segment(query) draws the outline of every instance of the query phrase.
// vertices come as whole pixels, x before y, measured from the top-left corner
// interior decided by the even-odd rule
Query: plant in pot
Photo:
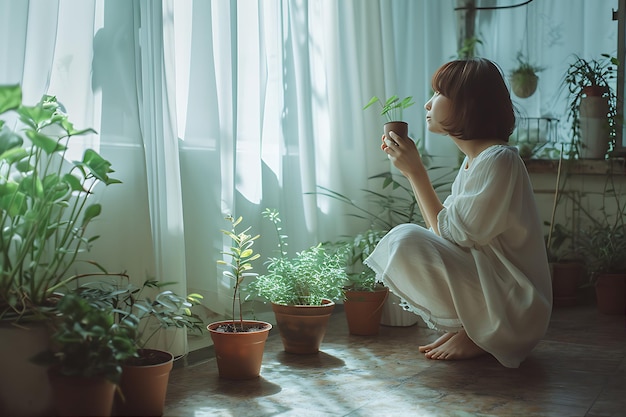
[[[352,240],[346,244],[348,249],[347,274],[348,280],[344,288],[345,299],[344,308],[350,334],[367,336],[378,335],[384,306],[390,290],[377,280],[375,272],[362,263],[375,248],[386,232],[381,230],[370,229],[362,233],[357,234]]]
[[[577,236],[574,219],[565,217],[563,222],[556,222],[557,208],[562,202],[563,197],[566,197],[566,201],[571,201],[578,205],[580,204],[580,193],[565,192],[565,186],[568,176],[568,169],[563,170],[563,165],[569,167],[569,160],[563,160],[563,150],[561,149],[557,171],[555,188],[552,208],[549,222],[544,223],[550,228],[546,237],[546,250],[549,262],[552,281],[553,307],[564,307],[576,305],[578,301],[578,290],[584,280],[585,266],[580,255],[576,250],[575,244]]]
[[[599,311],[605,314],[618,314],[622,315],[626,313],[626,206],[620,192],[615,187],[613,176],[609,174],[606,181],[602,196],[597,200],[602,202],[601,206],[593,211],[581,204],[577,206],[585,216],[586,225],[581,228],[577,242],[577,250],[585,262],[590,279],[589,284],[595,288],[597,304]],[[609,209],[615,210],[613,214],[609,214]]]
[[[574,148],[578,157],[589,159],[604,159],[607,152],[611,150],[614,145],[616,129],[617,101],[615,84],[616,80],[617,59],[606,54],[602,54],[600,59],[586,59],[576,56],[574,61],[569,65],[562,82],[562,88],[566,90],[569,95],[567,107],[567,119],[571,124],[571,132]]]
[[[385,118],[386,122],[384,125],[384,133],[387,138],[390,138],[389,132],[393,131],[401,137],[408,138],[408,124],[403,119],[403,110],[415,104],[411,96],[401,99],[397,95],[393,95],[384,102],[378,96],[373,96],[367,104],[362,108],[364,110],[378,103],[381,107],[381,115]]]
[[[50,322],[53,328],[51,339],[51,347],[32,358],[33,362],[46,367],[53,391],[56,415],[65,416],[111,416],[115,389],[121,378],[123,362],[137,355],[134,341],[138,322],[131,317],[126,317],[118,323],[114,321],[114,311],[112,307],[101,308],[82,298],[77,294],[70,293],[62,297],[57,304],[58,315]]]
[[[199,304],[202,296],[198,294],[183,296],[165,288],[176,282],[161,282],[151,279],[146,279],[140,288],[127,281],[129,276],[123,276],[116,282],[97,281],[84,283],[73,291],[100,309],[113,309],[117,324],[130,320],[137,323],[137,330],[133,335],[132,342],[137,352],[136,356],[126,359],[122,364],[123,373],[121,377],[119,395],[115,397],[114,407],[117,415],[151,416],[163,414],[170,372],[173,368],[174,356],[170,351],[148,347],[159,333],[167,329],[185,329],[191,331],[202,331],[202,320],[191,311],[192,306]]]
[[[313,354],[318,352],[326,330],[329,318],[334,309],[336,301],[344,298],[343,288],[347,279],[345,250],[340,248],[336,249],[326,247],[321,244],[315,245],[290,257],[287,252],[287,236],[282,234],[281,221],[278,211],[274,209],[265,209],[262,215],[273,223],[278,239],[278,256],[266,259],[267,273],[259,277],[249,284],[248,289],[271,303],[281,337],[285,352],[299,354]]]
[[[75,137],[95,132],[91,129],[76,129],[61,108],[55,97],[44,95],[39,102],[31,106],[22,103],[22,90],[20,85],[0,85],[0,231],[0,264],[0,358],[4,371],[0,376],[0,415],[35,415],[47,413],[52,399],[45,372],[27,360],[37,352],[44,349],[49,339],[46,322],[55,314],[56,296],[69,283],[82,275],[70,272],[82,252],[88,251],[96,237],[88,235],[89,225],[102,211],[101,205],[92,201],[93,189],[101,183],[107,186],[121,182],[110,177],[111,164],[92,149],[86,149],[81,160],[69,162],[64,158]]]
[[[253,270],[252,262],[258,259],[260,255],[254,253],[252,246],[259,236],[249,234],[250,226],[240,233],[236,229],[241,222],[243,217],[236,218],[230,216],[225,218],[231,222],[231,230],[222,230],[223,234],[231,240],[232,245],[227,252],[221,254],[228,256],[230,260],[218,260],[218,264],[228,267],[222,274],[234,282],[231,319],[212,323],[207,326],[213,340],[218,368],[219,376],[223,378],[239,380],[257,378],[260,374],[265,343],[272,327],[270,323],[254,320],[244,320],[241,295],[241,289],[245,279],[259,276]],[[238,305],[239,317],[235,318]]]
[[[539,78],[536,74],[545,68],[531,64],[524,56],[521,52],[518,52],[517,57],[517,67],[511,71],[510,75],[511,89],[516,96],[520,98],[527,98],[533,95],[537,87]]]

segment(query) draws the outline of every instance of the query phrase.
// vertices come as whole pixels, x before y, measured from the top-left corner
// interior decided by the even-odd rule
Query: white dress
[[[386,234],[365,262],[392,291],[400,297],[405,308],[420,315],[431,328],[443,331],[457,331],[463,327],[474,343],[492,355],[505,367],[517,368],[546,332],[552,308],[552,286],[542,229],[529,176],[516,148],[511,146],[495,145],[484,150],[469,166],[466,158],[452,185],[451,192],[437,218],[440,236],[416,224],[403,224],[395,227]]]

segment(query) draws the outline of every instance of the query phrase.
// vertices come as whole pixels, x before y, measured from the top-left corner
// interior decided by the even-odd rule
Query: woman
[[[444,360],[465,359],[489,353],[505,366],[515,368],[520,364],[543,336],[548,326],[552,306],[551,281],[540,221],[529,176],[516,148],[507,144],[515,123],[514,109],[500,69],[490,60],[475,58],[449,62],[438,69],[432,79],[433,96],[425,105],[428,128],[431,132],[448,135],[466,156],[452,185],[450,196],[441,203],[432,185],[414,142],[392,133],[383,138],[382,150],[410,182],[428,229],[414,224],[405,224],[395,227],[382,239],[366,262],[390,289],[401,298],[404,307],[420,315],[430,327],[446,332],[438,340],[418,348],[427,358]]]

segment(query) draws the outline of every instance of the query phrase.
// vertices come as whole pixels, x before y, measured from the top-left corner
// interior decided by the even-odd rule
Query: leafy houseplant
[[[122,365],[124,361],[137,355],[134,341],[138,323],[131,317],[126,317],[118,323],[114,321],[114,311],[111,307],[102,309],[75,294],[67,294],[60,299],[57,306],[58,314],[52,322],[54,329],[52,336],[52,347],[34,357],[34,362],[48,367],[49,376],[52,384],[57,411],[61,415],[111,415],[115,384],[118,384],[122,375]]]
[[[152,339],[161,329],[174,328],[185,328],[191,331],[201,331],[203,327],[201,319],[191,311],[192,306],[200,304],[202,296],[198,294],[190,294],[184,297],[164,288],[176,282],[161,282],[147,278],[140,288],[128,282],[120,282],[114,283],[102,281],[85,283],[74,290],[80,296],[100,308],[113,308],[117,321],[121,322],[128,318],[138,323],[137,330],[134,334],[133,342],[137,350],[145,350]],[[138,357],[131,362],[136,362],[150,359]],[[157,292],[153,297],[145,293],[149,291]],[[125,275],[122,279],[128,279]]]
[[[278,211],[273,209],[265,209],[262,215],[273,223],[278,239],[278,256],[267,258],[267,272],[249,284],[248,290],[271,302],[285,351],[298,354],[313,354],[318,352],[331,314],[335,306],[335,300],[344,299],[343,287],[347,279],[345,250],[328,248],[320,243],[297,253],[293,257],[289,257],[287,251],[287,236],[282,234],[281,221]]]
[[[43,369],[29,362],[27,358],[44,349],[49,340],[45,324],[55,313],[57,295],[68,283],[82,276],[69,272],[82,252],[88,251],[97,236],[89,236],[89,224],[101,214],[102,206],[92,201],[91,193],[100,182],[107,186],[121,182],[108,176],[113,172],[110,163],[92,149],[86,149],[81,160],[71,162],[64,159],[74,137],[92,133],[93,129],[76,129],[61,109],[55,97],[44,95],[39,102],[31,106],[23,103],[21,85],[0,85],[0,331],[4,332],[1,339],[9,341],[10,356],[0,361],[2,367],[9,366],[16,371],[0,374],[0,414],[13,415],[31,415],[45,413],[52,403],[50,387]],[[95,275],[105,275],[100,269]]]
[[[258,277],[257,273],[253,272],[252,262],[258,259],[260,255],[254,253],[253,244],[261,235],[249,235],[250,227],[241,232],[237,232],[237,226],[243,221],[242,217],[235,218],[229,215],[226,219],[231,222],[231,230],[222,230],[223,234],[227,236],[232,242],[230,249],[222,254],[229,257],[230,261],[218,260],[218,264],[228,267],[222,274],[234,282],[231,320],[214,322],[207,326],[213,340],[219,373],[220,377],[238,380],[255,378],[259,376],[263,357],[265,342],[272,327],[270,323],[253,320],[244,320],[242,311],[241,290],[244,280],[249,277]],[[239,319],[235,320],[237,304],[239,308]]]
[[[520,98],[529,98],[536,90],[538,82],[538,78],[537,73],[543,70],[543,67],[532,65],[524,56],[521,52],[518,52],[517,58],[518,66],[510,73],[510,79],[513,93]]]
[[[626,207],[623,197],[623,193],[616,186],[611,168],[600,197],[591,199],[597,204],[601,205],[594,210],[585,206],[576,199],[577,208],[584,217],[584,222],[576,239],[575,249],[580,256],[584,260],[589,278],[589,284],[595,288],[598,308],[601,312],[608,314],[625,314],[626,310]]]
[[[617,59],[606,54],[602,54],[600,59],[594,59],[588,60],[575,55],[575,61],[570,64],[562,82],[562,88],[566,89],[569,94],[569,99],[567,107],[567,119],[571,124],[571,133],[576,156],[583,158],[602,159],[614,144],[616,130],[617,100],[614,85],[616,78]]]
[[[137,323],[137,329],[132,338],[132,342],[138,353],[135,357],[124,360],[120,389],[122,395],[116,396],[115,401],[116,413],[122,415],[162,415],[166,397],[169,374],[173,366],[174,357],[171,352],[147,347],[152,339],[161,330],[171,328],[180,329],[184,328],[193,331],[201,331],[203,326],[200,318],[191,311],[192,306],[199,304],[202,296],[195,294],[182,296],[164,288],[175,282],[162,282],[146,279],[140,288],[128,282],[91,282],[82,285],[73,291],[102,310],[113,309],[117,323],[122,323],[128,320]]]
[[[384,125],[384,134],[389,138],[389,132],[393,131],[400,136],[404,138],[408,138],[408,124],[403,119],[403,110],[415,104],[411,96],[401,99],[397,95],[393,95],[384,102],[378,96],[373,96],[367,104],[363,107],[363,111],[377,103],[381,106],[381,115],[385,118],[386,122]]]
[[[258,293],[258,295],[271,302],[286,305],[322,305],[324,300],[338,301],[343,298],[342,289],[347,279],[345,248],[330,249],[321,244],[315,245],[298,253],[293,257],[289,257],[287,251],[287,236],[282,234],[281,221],[279,211],[272,209],[266,209],[263,213],[264,217],[269,219],[273,224],[277,233],[279,257],[268,257],[266,264],[268,272],[258,277],[249,287]]]
[[[93,189],[100,182],[107,186],[121,181],[109,177],[112,165],[91,148],[86,150],[81,161],[66,162],[64,158],[72,137],[93,133],[92,129],[77,130],[62,111],[55,97],[45,96],[34,106],[22,105],[22,91],[19,85],[0,86],[0,115],[17,115],[24,131],[11,130],[5,118],[0,119],[0,246],[1,253],[0,298],[0,319],[18,323],[43,315],[51,306],[51,295],[79,276],[69,274],[69,269],[77,259],[78,254],[88,249],[96,238],[87,234],[89,223],[101,213],[101,205],[89,201]]]

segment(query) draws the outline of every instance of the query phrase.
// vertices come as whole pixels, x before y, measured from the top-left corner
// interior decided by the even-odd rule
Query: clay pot
[[[219,375],[221,377],[226,379],[239,380],[251,379],[259,377],[266,340],[272,327],[270,323],[252,320],[243,320],[244,329],[254,329],[256,330],[231,332],[225,331],[219,331],[218,328],[232,324],[232,320],[211,323],[207,327],[213,340]]]
[[[585,270],[584,264],[577,262],[555,262],[550,264],[552,276],[553,302],[553,307],[562,307],[573,306],[578,303],[578,290],[582,282],[584,276]]]
[[[48,376],[51,384],[55,407],[57,416],[111,416],[115,390],[115,384],[103,377],[92,377],[68,376],[60,374],[52,367],[48,372]]]
[[[604,314],[611,315],[622,315],[626,314],[626,274],[620,273],[614,274],[602,274],[598,276],[595,287],[596,291],[597,305],[599,311]]]
[[[388,132],[392,131],[397,134],[401,137],[407,139],[408,137],[408,125],[406,122],[398,121],[394,121],[392,122],[388,122],[384,124],[384,133],[387,138],[391,140],[392,139]]]
[[[314,354],[318,352],[327,328],[328,322],[336,304],[330,300],[324,300],[322,305],[317,306],[301,305],[297,305],[291,306],[272,303],[272,308],[274,312],[284,348],[285,352],[299,354]]]
[[[350,334],[354,335],[371,336],[379,333],[381,319],[383,311],[383,307],[388,295],[388,288],[382,288],[375,291],[360,291],[346,290],[345,293],[344,309]]]
[[[163,415],[170,372],[172,371],[174,356],[169,352],[152,349],[140,349],[138,352],[140,357],[132,360],[123,365],[123,371],[120,383],[120,389],[124,398],[117,396],[115,400],[116,415],[149,416],[158,416]]]

